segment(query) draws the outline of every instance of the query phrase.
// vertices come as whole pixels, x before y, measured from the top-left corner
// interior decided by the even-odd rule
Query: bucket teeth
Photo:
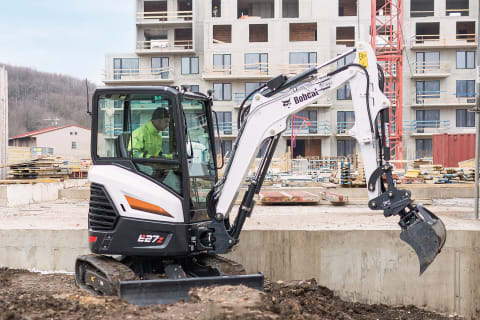
[[[445,226],[441,220],[434,214],[419,203],[415,208],[417,219],[401,231],[400,238],[411,246],[415,251],[419,259],[420,265],[420,276],[434,260],[444,246],[446,238],[446,231]]]

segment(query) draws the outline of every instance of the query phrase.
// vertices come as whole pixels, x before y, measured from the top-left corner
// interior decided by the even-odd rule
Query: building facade
[[[9,139],[9,145],[17,147],[34,147],[48,149],[54,149],[47,152],[56,156],[61,156],[62,158],[72,160],[87,159],[91,158],[90,153],[91,133],[90,129],[75,125],[68,125],[70,126],[56,127],[51,127],[15,136]],[[36,148],[32,148],[32,152],[37,152]]]
[[[6,179],[7,173],[7,169],[5,166],[8,162],[8,76],[5,67],[0,65],[0,179]]]
[[[217,112],[224,149],[229,151],[237,132],[237,119],[240,103],[250,92],[278,74],[295,74],[330,59],[352,47],[357,40],[369,41],[370,12],[371,4],[368,0],[338,0],[332,1],[302,0],[136,0],[136,52],[126,54],[110,54],[105,57],[105,85],[186,85],[193,91],[205,92],[214,88],[214,108]],[[432,147],[432,134],[440,132],[472,132],[473,113],[468,112],[476,97],[471,96],[475,81],[476,26],[478,6],[477,0],[404,0],[404,31],[405,46],[403,97],[404,158],[431,157]],[[293,156],[316,157],[346,156],[355,152],[355,142],[347,133],[355,120],[349,88],[347,85],[328,94],[291,119],[277,149],[277,156],[288,151],[293,142]],[[338,62],[338,66],[350,62],[348,57]]]

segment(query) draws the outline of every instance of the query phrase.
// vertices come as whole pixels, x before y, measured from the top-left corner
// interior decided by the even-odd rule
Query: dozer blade
[[[264,290],[264,275],[260,273],[258,274],[227,276],[199,277],[192,278],[174,279],[144,280],[124,281],[119,282],[119,289],[120,297],[130,303],[142,306],[146,305],[165,304],[169,304],[181,300],[187,301],[189,297],[188,293],[191,288],[198,287],[205,287],[215,285],[219,286],[224,285],[242,285],[262,291]]]
[[[446,231],[444,223],[434,214],[420,204],[416,205],[417,213],[421,214],[421,217],[417,214],[417,220],[403,229],[400,235],[400,238],[411,246],[415,251],[419,259],[420,265],[420,276],[426,269],[432,263],[443,247],[446,240]]]

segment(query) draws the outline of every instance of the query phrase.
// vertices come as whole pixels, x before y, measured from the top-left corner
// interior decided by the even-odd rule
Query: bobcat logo
[[[282,100],[283,106],[286,107],[290,106],[291,105],[291,101],[290,98],[287,100]]]

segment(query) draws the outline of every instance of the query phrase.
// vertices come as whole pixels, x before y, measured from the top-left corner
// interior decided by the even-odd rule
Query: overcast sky
[[[40,71],[66,74],[82,79],[87,78],[99,85],[103,83],[104,55],[108,53],[135,52],[135,23],[134,0],[0,0],[0,62],[20,66],[31,67]]]

